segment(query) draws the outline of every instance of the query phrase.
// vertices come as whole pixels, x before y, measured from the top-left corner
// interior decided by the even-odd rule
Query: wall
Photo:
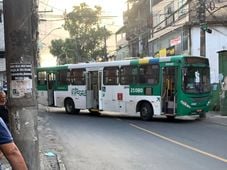
[[[217,82],[219,81],[218,78],[218,53],[216,52],[223,50],[227,50],[227,27],[223,27],[221,26],[217,27],[217,25],[215,28],[209,27],[212,29],[212,33],[210,34],[206,33],[206,57],[209,58],[210,65],[211,69],[211,83]],[[191,51],[192,55],[200,55],[200,29],[199,27],[195,27],[191,29],[191,38],[192,42],[191,47]]]

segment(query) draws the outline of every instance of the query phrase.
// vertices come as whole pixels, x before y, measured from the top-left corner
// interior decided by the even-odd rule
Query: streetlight
[[[53,31],[60,29],[62,29],[62,27],[58,27],[56,28],[55,28],[48,32],[45,37],[44,37],[40,40],[41,44]]]

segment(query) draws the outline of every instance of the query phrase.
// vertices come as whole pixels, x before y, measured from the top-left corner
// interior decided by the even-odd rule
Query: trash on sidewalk
[[[47,152],[43,155],[50,157],[57,157],[55,156],[57,155],[52,152]]]

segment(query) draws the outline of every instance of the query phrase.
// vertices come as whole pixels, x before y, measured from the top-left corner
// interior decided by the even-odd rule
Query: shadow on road
[[[103,113],[99,115],[90,113],[90,112],[86,110],[82,110],[79,114],[70,114],[66,113],[64,109],[62,108],[49,108],[45,110],[42,109],[41,111],[43,112],[47,112],[50,114],[62,115],[69,116],[76,116],[83,117],[96,118],[101,119],[112,118],[124,120],[129,121],[142,121],[140,117],[134,116],[130,116],[119,114],[115,114],[105,113],[105,114]],[[177,118],[173,119],[169,119],[164,116],[161,116],[157,117],[157,116],[152,119],[153,120],[147,121],[143,121],[145,122],[154,122],[178,123],[178,124],[183,123],[195,123],[201,121],[198,119],[190,119],[186,118],[182,119]]]

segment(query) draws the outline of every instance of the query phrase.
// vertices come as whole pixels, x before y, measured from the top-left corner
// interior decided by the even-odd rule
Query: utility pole
[[[107,61],[107,44],[106,40],[107,42],[106,37],[106,28],[104,25],[104,35],[105,33],[104,38],[104,61]]]
[[[205,0],[197,0],[198,5],[197,6],[198,10],[197,8],[197,12],[199,20],[200,27],[201,27],[205,24],[206,20],[206,15],[205,4]],[[200,56],[204,56],[205,58],[206,54],[206,34],[205,30],[200,28]]]
[[[35,71],[37,55],[37,40],[38,34],[37,30],[38,26],[38,17],[37,13],[38,7],[37,0],[4,0],[3,3],[4,13],[5,35],[6,57],[6,65],[8,89],[8,105],[10,120],[10,129],[13,135],[15,142],[24,156],[28,169],[33,170],[39,170],[40,168],[37,125],[37,103],[35,85]]]

